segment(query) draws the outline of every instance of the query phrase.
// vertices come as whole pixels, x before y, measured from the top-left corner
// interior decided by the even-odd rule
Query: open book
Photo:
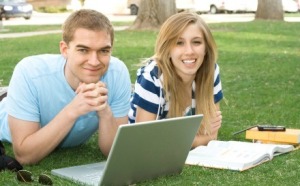
[[[280,154],[289,152],[295,149],[293,145],[264,144],[258,143],[245,142],[235,141],[225,141],[211,140],[207,146],[200,146],[190,151],[186,160],[185,164],[192,165],[196,165],[208,167],[226,169],[242,171],[250,168],[270,160],[275,156]]]

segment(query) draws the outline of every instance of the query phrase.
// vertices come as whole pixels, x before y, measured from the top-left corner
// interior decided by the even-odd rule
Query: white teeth
[[[184,63],[194,63],[196,61],[194,60],[183,60]]]

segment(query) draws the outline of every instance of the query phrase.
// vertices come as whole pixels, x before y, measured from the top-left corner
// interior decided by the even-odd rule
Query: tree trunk
[[[282,0],[258,0],[258,5],[255,17],[255,19],[273,20],[284,20],[284,13],[282,4]]]
[[[143,2],[142,0],[139,9],[138,14],[133,24],[129,29],[134,30],[157,30],[167,18],[176,13],[176,7],[175,0],[144,0]]]
[[[3,26],[2,19],[0,19],[0,31],[2,31]],[[0,81],[0,83],[1,83],[1,82]]]

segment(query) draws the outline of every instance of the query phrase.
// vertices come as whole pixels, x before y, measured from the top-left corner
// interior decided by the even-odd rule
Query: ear
[[[68,47],[67,43],[63,41],[60,41],[60,52],[67,60]]]

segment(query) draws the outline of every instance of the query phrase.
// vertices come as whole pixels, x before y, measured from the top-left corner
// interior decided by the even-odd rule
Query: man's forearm
[[[108,155],[113,142],[118,126],[109,106],[107,106],[106,109],[105,109],[100,112],[99,113],[99,135],[98,140],[99,147],[102,152],[105,156],[109,156]]]
[[[37,127],[34,132],[28,131],[27,136],[22,136],[22,134],[18,136],[19,133],[16,133],[13,137],[13,146],[15,154],[16,159],[22,164],[35,164],[52,152],[65,137],[71,129],[74,124],[75,119],[71,112],[66,108],[65,108],[50,122],[43,128],[39,128],[39,125],[36,125]],[[12,122],[18,124],[15,118],[10,117],[9,122]]]

